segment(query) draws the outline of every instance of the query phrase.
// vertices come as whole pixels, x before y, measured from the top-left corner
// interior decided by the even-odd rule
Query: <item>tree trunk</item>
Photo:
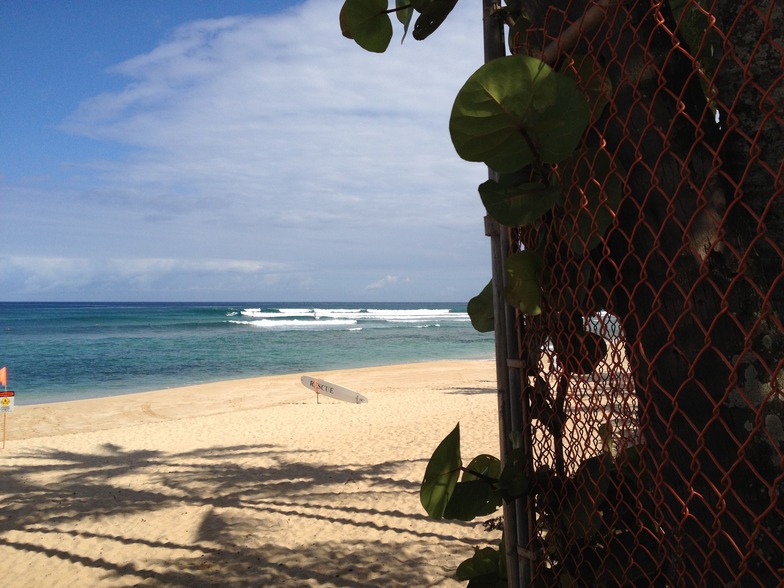
[[[626,171],[626,191],[599,261],[603,278],[610,284],[609,307],[620,316],[630,346],[648,466],[655,482],[656,515],[663,532],[663,575],[674,586],[775,586],[784,569],[784,331],[780,314],[784,308],[784,182],[781,159],[784,154],[784,14],[779,0],[716,0],[712,12],[716,19],[713,34],[720,42],[716,73],[699,74],[692,55],[674,33],[676,24],[666,2],[627,0],[608,17],[602,29],[584,40],[576,52],[589,51],[603,63],[613,84],[614,99],[590,131]],[[578,18],[592,2],[578,0],[559,10],[547,1],[525,2],[530,21],[554,38],[565,22]],[[707,102],[704,87],[717,92],[714,105]]]

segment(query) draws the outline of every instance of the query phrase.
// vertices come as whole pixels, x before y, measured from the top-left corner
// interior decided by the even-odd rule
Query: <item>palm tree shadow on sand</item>
[[[305,462],[303,452],[287,452],[270,445],[220,447],[203,451],[179,453],[146,450],[130,451],[108,443],[93,453],[77,453],[52,449],[24,455],[4,469],[0,482],[0,556],[9,566],[22,565],[32,557],[44,556],[69,565],[75,574],[86,568],[108,585],[161,586],[441,586],[454,568],[454,558],[466,558],[481,541],[466,525],[431,521],[412,506],[419,484],[400,473],[414,465],[423,472],[425,462],[389,461],[380,464],[324,465]],[[396,500],[377,500],[392,493]],[[150,525],[153,519],[170,525]]]

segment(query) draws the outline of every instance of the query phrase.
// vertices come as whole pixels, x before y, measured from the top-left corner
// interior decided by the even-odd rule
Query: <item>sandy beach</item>
[[[180,586],[460,586],[451,576],[457,564],[498,534],[485,532],[481,525],[430,521],[420,506],[418,493],[426,462],[438,442],[460,421],[464,461],[480,453],[498,454],[497,406],[493,360],[436,362],[312,373],[367,395],[370,403],[357,406],[322,397],[321,403],[298,381],[301,374],[237,380],[133,395],[33,406],[19,406],[8,416],[6,449],[0,454],[0,539],[1,585],[9,587]]]

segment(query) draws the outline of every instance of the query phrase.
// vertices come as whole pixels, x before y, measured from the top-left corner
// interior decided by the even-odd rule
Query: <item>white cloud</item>
[[[120,63],[112,70],[129,81],[123,89],[88,98],[63,125],[69,132],[132,147],[124,158],[78,163],[70,183],[55,188],[64,196],[52,208],[74,223],[60,237],[56,254],[91,260],[96,250],[116,258],[140,258],[133,279],[110,264],[93,263],[91,272],[108,272],[105,285],[117,278],[131,288],[149,271],[148,283],[175,288],[178,273],[147,261],[152,258],[169,259],[185,273],[190,258],[247,260],[268,259],[299,271],[287,282],[292,299],[319,295],[307,289],[314,283],[339,279],[346,291],[330,294],[340,298],[361,297],[365,285],[385,267],[407,267],[410,274],[435,275],[448,291],[472,293],[489,274],[481,208],[476,189],[485,174],[481,166],[460,161],[451,147],[447,127],[452,100],[465,79],[481,64],[482,24],[481,6],[461,2],[441,29],[424,42],[394,40],[386,55],[368,54],[339,34],[339,0],[312,0],[276,16],[242,16],[190,23],[180,27],[152,51]],[[42,218],[30,212],[29,188],[12,207],[18,216],[39,227]],[[53,255],[43,247],[58,240],[49,234],[36,244],[37,255]],[[52,281],[82,260],[49,273]],[[11,186],[9,194],[22,194],[21,188]],[[48,278],[34,271],[41,285]],[[421,296],[441,296],[434,291]]]
[[[257,286],[275,283],[280,276],[293,270],[281,264],[242,260],[193,260],[154,258],[109,258],[15,257],[0,257],[0,274],[12,280],[22,282],[28,294],[64,294],[69,298],[78,291],[87,289],[93,292],[104,292],[119,287],[131,290],[134,300],[140,292],[166,291],[166,284],[174,280],[182,291],[201,292],[220,287],[225,289],[227,281],[237,288],[249,281]]]
[[[378,290],[383,289],[389,286],[397,283],[400,279],[400,277],[396,275],[387,275],[381,279],[367,285],[366,289],[371,290]],[[409,279],[404,279],[403,282],[409,282]]]

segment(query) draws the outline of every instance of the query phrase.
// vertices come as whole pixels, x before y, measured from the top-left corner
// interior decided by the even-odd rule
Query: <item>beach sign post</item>
[[[7,414],[13,411],[14,403],[14,391],[7,391],[7,367],[2,367],[0,370],[0,383],[3,387],[3,391],[0,392],[0,410],[3,414],[3,426],[2,449],[5,449],[6,443],[6,434]]]

